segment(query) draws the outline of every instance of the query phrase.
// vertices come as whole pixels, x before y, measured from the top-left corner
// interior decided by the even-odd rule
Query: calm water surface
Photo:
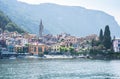
[[[30,59],[26,59],[22,60],[18,59],[14,60],[9,60],[5,59],[7,60],[0,60],[0,79],[120,79],[120,61],[118,60],[108,61],[94,60],[72,59],[74,60],[48,60]]]

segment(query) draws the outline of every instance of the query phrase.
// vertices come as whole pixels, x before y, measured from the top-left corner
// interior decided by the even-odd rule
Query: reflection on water
[[[0,79],[120,79],[120,61],[118,60],[110,61],[92,60],[75,59],[71,60],[47,60],[31,59],[21,60],[15,59],[17,60],[0,60]]]

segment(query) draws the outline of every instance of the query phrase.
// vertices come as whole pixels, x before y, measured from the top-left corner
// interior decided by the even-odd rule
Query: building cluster
[[[10,52],[21,53],[28,53],[36,55],[40,54],[44,54],[46,52],[54,54],[60,53],[61,52],[60,49],[61,47],[68,48],[72,47],[73,48],[77,51],[79,52],[80,51],[84,49],[84,50],[90,48],[91,46],[91,45],[90,41],[95,38],[96,40],[97,38],[97,36],[96,35],[92,35],[88,37],[82,38],[78,38],[74,36],[72,36],[69,34],[64,33],[54,36],[50,34],[46,35],[44,35],[41,37],[37,37],[37,35],[33,34],[26,33],[22,34],[20,34],[16,32],[8,32],[10,33],[5,33],[0,35],[0,40],[2,44],[3,40],[5,43],[6,49],[10,54]]]
[[[84,37],[80,37],[79,39],[79,37],[71,36],[70,34],[64,33],[58,35],[46,34],[48,35],[43,35],[43,31],[44,27],[42,23],[42,20],[39,27],[39,36],[38,36],[35,34],[23,33],[25,34],[20,34],[16,32],[5,32],[0,35],[0,45],[4,45],[2,43],[4,42],[5,43],[6,51],[8,51],[8,53],[12,52],[17,53],[27,53],[35,55],[41,55],[39,54],[49,53],[56,54],[61,52],[61,47],[68,48],[72,47],[74,50],[78,52],[86,50],[91,48],[91,42],[93,39],[98,40],[97,34],[96,36],[95,34]]]

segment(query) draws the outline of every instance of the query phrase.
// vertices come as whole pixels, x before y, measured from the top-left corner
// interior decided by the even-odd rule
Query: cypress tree
[[[95,43],[94,39],[92,39],[91,46],[94,47],[94,41]]]
[[[104,42],[103,41],[103,30],[101,28],[99,36],[100,43]]]
[[[108,24],[105,28],[103,40],[103,45],[104,45],[106,49],[110,49],[112,44],[110,32],[110,30]]]

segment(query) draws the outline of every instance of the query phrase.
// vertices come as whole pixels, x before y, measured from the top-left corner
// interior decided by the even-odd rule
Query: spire
[[[39,36],[42,37],[42,35],[44,27],[41,19],[39,27]]]

